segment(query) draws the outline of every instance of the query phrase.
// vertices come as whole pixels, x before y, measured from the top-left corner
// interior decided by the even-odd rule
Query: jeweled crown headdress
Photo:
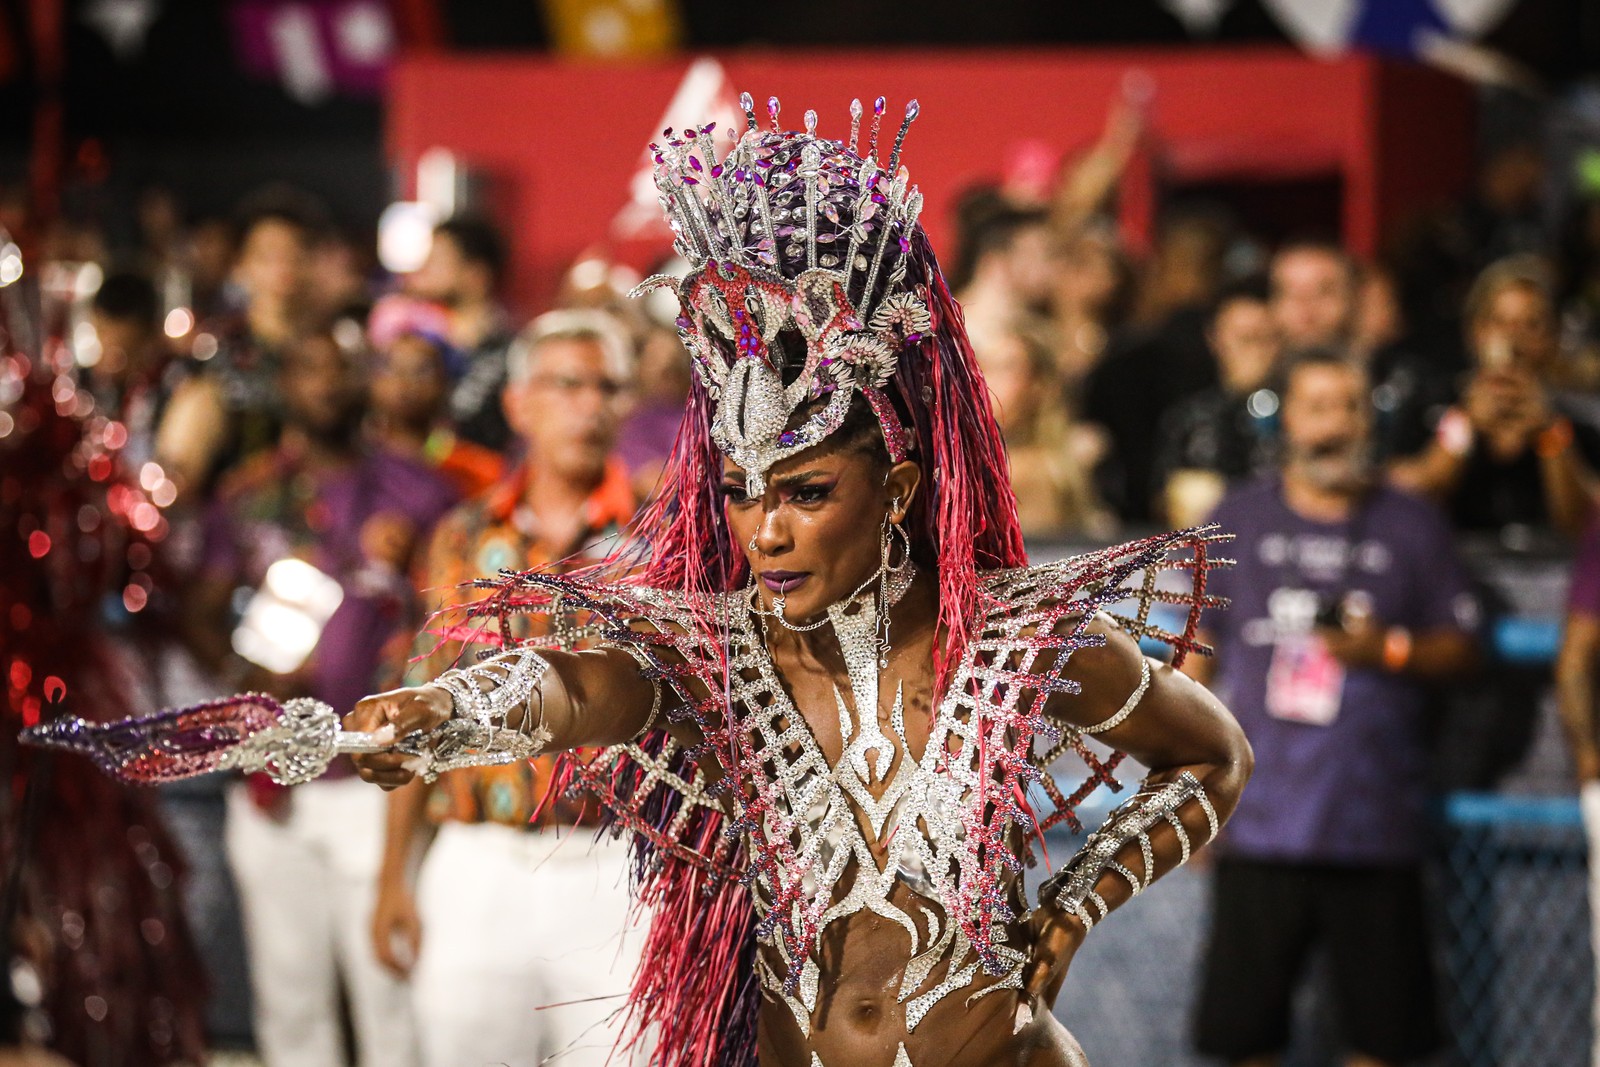
[[[841,426],[858,391],[866,398],[882,426],[890,457],[897,462],[907,456],[911,441],[886,392],[900,352],[930,332],[927,283],[907,268],[922,197],[898,163],[904,139],[920,108],[912,99],[884,167],[878,161],[878,137],[886,100],[874,101],[869,141],[857,154],[863,107],[852,101],[849,143],[818,137],[816,112],[806,111],[803,132],[781,130],[777,97],[768,99],[769,129],[761,129],[750,94],[740,96],[748,129],[728,132],[733,148],[719,162],[714,145],[715,124],[665,134],[665,144],[652,145],[659,199],[691,270],[682,281],[663,274],[645,280],[634,293],[674,284],[680,302],[679,333],[714,404],[711,430],[716,446],[746,471],[748,493],[760,494],[770,466],[824,440]],[[797,428],[788,428],[797,410],[826,396],[826,402]],[[779,340],[793,330],[806,348]]]

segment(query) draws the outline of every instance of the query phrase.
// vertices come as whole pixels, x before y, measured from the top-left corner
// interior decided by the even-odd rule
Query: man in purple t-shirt
[[[1364,371],[1334,352],[1315,351],[1292,360],[1284,378],[1282,472],[1232,491],[1213,518],[1235,537],[1236,566],[1214,573],[1209,590],[1232,600],[1208,637],[1218,650],[1207,681],[1236,714],[1255,751],[1256,771],[1222,839],[1215,883],[1215,915],[1198,1020],[1198,1048],[1238,1064],[1271,1063],[1287,1047],[1292,992],[1313,949],[1327,949],[1344,1039],[1361,1065],[1400,1064],[1432,1050],[1438,1036],[1419,873],[1425,845],[1426,758],[1423,714],[1427,683],[1467,672],[1475,657],[1476,608],[1443,518],[1432,505],[1372,482],[1370,412]]]
[[[360,371],[332,335],[317,332],[286,348],[278,380],[286,422],[278,445],[243,463],[223,481],[207,517],[201,570],[191,614],[196,642],[236,686],[265,689],[279,698],[315,696],[343,712],[378,681],[387,643],[414,626],[408,575],[412,555],[456,498],[450,483],[418,461],[362,447],[358,435],[364,400]],[[286,791],[259,777],[230,790],[226,834],[229,862],[238,887],[249,950],[257,1044],[272,1067],[318,1067],[345,1062],[339,987],[344,987],[361,1067],[405,1067],[415,1061],[408,999],[403,985],[378,966],[368,937],[383,839],[384,803],[339,760],[324,778]]]

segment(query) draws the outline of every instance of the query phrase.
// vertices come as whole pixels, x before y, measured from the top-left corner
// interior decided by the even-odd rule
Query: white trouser
[[[386,795],[382,790],[354,778],[310,783],[290,790],[287,815],[280,822],[255,807],[242,784],[229,788],[226,837],[229,861],[238,889],[248,948],[257,1045],[267,1067],[336,1067],[346,1062],[340,1022],[339,985],[343,979],[361,1067],[409,1067],[416,1063],[414,1030],[406,988],[376,963],[370,932],[385,825]]]
[[[532,830],[500,825],[447,822],[439,829],[420,870],[417,897],[422,932],[420,953],[411,981],[424,1067],[533,1067],[552,1055],[561,1067],[647,1062],[641,1046],[630,1059],[612,1050],[623,1028],[621,1014],[643,942],[643,931],[628,924],[627,848],[623,841],[593,841],[593,829]]]
[[[1591,915],[1591,943],[1597,970],[1597,979],[1600,979],[1600,782],[1584,782],[1580,791],[1580,804],[1588,850],[1589,899]],[[1591,1052],[1591,1067],[1600,1067],[1600,984],[1597,984],[1594,1003],[1592,1008],[1596,1036]]]

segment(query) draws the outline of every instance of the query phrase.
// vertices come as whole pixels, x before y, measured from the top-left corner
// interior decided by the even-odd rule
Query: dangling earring
[[[759,530],[753,534],[748,546],[751,553],[755,553],[758,552],[758,548],[757,543],[759,535]]]
[[[886,670],[892,648],[890,638],[890,609],[901,600],[908,588],[914,573],[911,557],[909,537],[901,524],[891,517],[900,510],[900,498],[896,497],[884,521],[880,538],[880,559],[878,599],[878,620],[880,628],[878,665],[880,670]],[[904,558],[897,564],[890,564],[895,534],[899,536],[904,547]]]

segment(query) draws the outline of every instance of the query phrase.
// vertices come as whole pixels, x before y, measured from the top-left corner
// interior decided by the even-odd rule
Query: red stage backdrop
[[[764,117],[766,97],[780,96],[784,128],[800,128],[804,109],[815,108],[824,135],[846,136],[850,98],[889,97],[884,136],[892,137],[910,97],[922,103],[903,158],[927,198],[923,221],[941,248],[948,245],[951,203],[968,186],[998,179],[1004,158],[1039,141],[1070,154],[1091,145],[1104,126],[1107,110],[1132,78],[1154,89],[1147,149],[1123,182],[1119,210],[1136,249],[1146,240],[1163,195],[1186,186],[1323,181],[1336,197],[1334,225],[1354,252],[1370,256],[1406,219],[1464,193],[1471,167],[1472,107],[1467,86],[1430,70],[1363,56],[1319,61],[1285,49],[813,52],[748,51],[627,65],[562,61],[543,57],[419,55],[400,61],[390,80],[386,140],[410,196],[416,161],[430,147],[446,147],[489,180],[495,211],[514,244],[509,299],[523,312],[539,310],[551,298],[563,269],[588,248],[618,248],[635,261],[659,239],[639,178],[647,144],[667,126],[719,120],[719,148],[739,90],[752,92]]]

